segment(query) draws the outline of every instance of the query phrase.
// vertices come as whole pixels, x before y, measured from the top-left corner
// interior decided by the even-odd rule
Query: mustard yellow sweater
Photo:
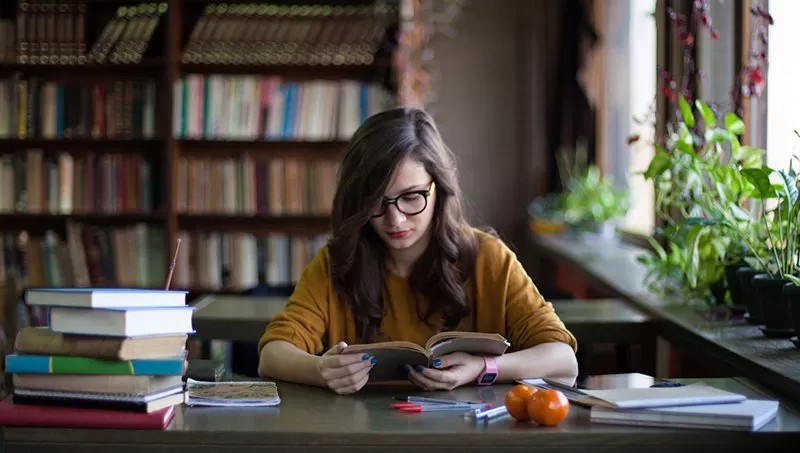
[[[492,333],[499,333],[510,341],[512,350],[522,350],[545,342],[564,342],[577,349],[576,340],[555,313],[551,304],[545,301],[511,250],[500,240],[490,234],[474,229],[479,244],[474,277],[465,283],[473,314],[463,319],[456,330]],[[284,311],[277,315],[267,327],[259,342],[258,351],[268,342],[279,340],[286,341],[311,354],[319,354],[340,341],[356,344],[356,330],[352,315],[338,300],[333,287],[329,265],[328,249],[324,246],[305,269]],[[386,280],[388,296],[384,301],[384,318],[376,341],[406,340],[424,346],[429,337],[437,332],[419,319],[407,281],[391,273]]]

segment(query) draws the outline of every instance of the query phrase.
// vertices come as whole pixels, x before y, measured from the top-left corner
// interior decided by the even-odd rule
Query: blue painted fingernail
[[[370,358],[370,355],[368,354],[363,354],[362,356],[362,360],[366,360]]]
[[[439,359],[435,359],[433,362],[433,366],[435,367],[439,367],[441,364],[441,360]]]
[[[415,369],[416,369],[417,372],[422,372],[424,368],[422,365],[416,365]]]
[[[376,357],[372,357],[370,361],[373,365],[377,363],[377,359]]]
[[[403,367],[407,375],[411,370],[412,369],[410,365],[406,364],[407,365],[403,365],[405,366]]]

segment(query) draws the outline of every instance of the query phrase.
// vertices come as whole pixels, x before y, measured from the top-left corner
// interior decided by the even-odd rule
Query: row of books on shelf
[[[151,138],[156,134],[156,85],[153,80],[127,79],[57,82],[35,77],[25,77],[17,73],[6,79],[0,79],[0,138],[73,138],[80,137],[103,138]]]
[[[332,160],[304,160],[288,158],[257,160],[246,153],[240,157],[220,159],[187,157],[179,159],[178,172],[178,193],[177,208],[179,212],[192,214],[207,213],[221,214],[314,215],[330,215],[340,162]]]
[[[244,76],[190,74],[175,83],[173,119],[175,137],[193,139],[282,140],[347,140],[367,117],[392,106],[392,97],[381,85],[353,80],[313,80],[304,82],[286,81],[276,76]]]
[[[167,3],[147,3],[118,7],[115,17],[109,19],[87,53],[87,17],[88,9],[85,1],[73,1],[30,0],[18,2],[16,22],[8,21],[1,29],[10,37],[13,47],[5,53],[6,60],[26,64],[57,64],[114,63],[138,63],[147,48],[158,24],[167,9]]]
[[[20,276],[26,287],[58,287],[73,286],[78,287],[101,286],[160,287],[163,283],[166,275],[164,250],[165,236],[162,228],[140,223],[125,227],[102,228],[69,222],[63,235],[53,231],[47,231],[41,236],[22,233],[0,233],[3,245],[0,249],[0,279],[10,273]]]
[[[167,10],[167,3],[142,3],[138,5],[118,7],[116,18],[111,19],[104,27],[101,33],[92,46],[87,58],[89,63],[95,63],[134,64],[140,62],[159,23]]]
[[[192,332],[192,308],[186,304],[186,293],[181,291],[108,289],[35,289],[26,290],[25,303],[28,308],[42,308],[48,312],[47,325],[40,327],[24,327],[16,338],[14,352],[5,358],[5,372],[12,375],[14,387],[12,396],[0,403],[0,425],[72,426],[102,428],[164,429],[174,416],[175,408],[186,401],[183,379],[187,367],[185,346],[188,334]]]
[[[396,21],[396,12],[392,4],[378,2],[374,5],[346,6],[306,5],[299,6],[255,4],[208,4],[193,28],[182,56],[183,61],[189,63],[244,64],[348,65],[371,64],[391,23]]]
[[[173,281],[174,288],[203,288],[211,291],[224,289],[242,291],[263,285],[275,287],[289,287],[297,283],[305,267],[328,239],[327,235],[300,236],[277,233],[258,235],[242,233],[194,232],[183,232],[178,235],[181,239],[181,252],[178,256]]]
[[[8,274],[19,275],[27,287],[156,287],[162,286],[166,276],[165,235],[162,228],[144,224],[113,228],[102,228],[69,222],[64,237],[53,231],[47,231],[42,237],[23,233],[0,233],[0,287]],[[182,241],[172,282],[174,288],[201,288],[209,290],[247,290],[260,285],[287,287],[297,282],[305,266],[325,243],[327,235],[300,236],[277,233],[258,235],[241,233],[195,232],[182,231],[178,234]]]
[[[75,156],[69,153],[46,154],[40,149],[29,149],[22,152],[0,155],[0,213],[11,212],[63,214],[82,213],[131,213],[152,212],[155,208],[153,189],[153,170],[150,161],[138,154],[99,154],[91,153]]]

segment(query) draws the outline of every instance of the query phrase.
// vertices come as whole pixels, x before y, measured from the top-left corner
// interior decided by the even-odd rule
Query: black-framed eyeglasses
[[[434,187],[434,182],[432,181],[427,190],[412,191],[401,194],[393,198],[388,198],[384,197],[381,203],[376,209],[372,215],[373,218],[380,217],[386,213],[390,205],[394,204],[399,211],[406,216],[412,216],[417,215],[424,211],[427,207],[428,199],[432,192]]]

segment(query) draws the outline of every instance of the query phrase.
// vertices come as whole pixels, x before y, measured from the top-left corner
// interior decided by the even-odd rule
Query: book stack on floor
[[[176,405],[182,404],[185,399],[182,377],[186,368],[185,345],[188,333],[192,332],[192,308],[186,305],[186,292],[176,291],[125,289],[34,289],[26,291],[26,304],[33,306],[46,306],[49,310],[49,327],[23,327],[16,338],[14,353],[6,357],[6,372],[13,375],[13,395],[0,403],[0,425],[53,426],[95,428],[164,429],[174,416]]]

